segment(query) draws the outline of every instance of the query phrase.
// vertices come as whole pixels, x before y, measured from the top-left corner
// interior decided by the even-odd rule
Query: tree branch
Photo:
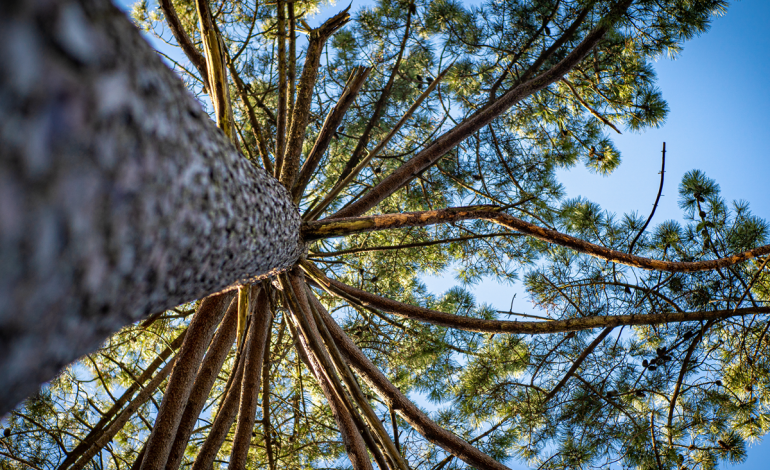
[[[502,207],[494,206],[467,206],[439,210],[336,219],[325,219],[320,221],[304,222],[302,229],[302,237],[307,241],[340,236],[364,232],[398,228],[422,226],[476,219],[486,220],[549,243],[554,243],[603,260],[644,269],[674,272],[691,272],[712,270],[730,266],[770,253],[770,244],[714,260],[691,262],[682,262],[658,260],[642,257],[600,246],[554,230],[538,226],[501,212]]]
[[[427,439],[468,464],[474,467],[485,470],[510,470],[506,466],[496,461],[453,433],[444,429],[435,423],[395,387],[347,336],[344,332],[330,316],[322,314],[322,318],[337,345],[347,361],[379,396],[417,431]]]
[[[338,127],[342,121],[348,109],[352,105],[371,70],[369,67],[357,67],[351,75],[342,94],[333,109],[329,112],[323,125],[316,138],[315,144],[306,159],[292,188],[292,192],[295,202],[299,202],[301,196],[327,149]]]
[[[189,329],[178,355],[177,362],[167,385],[166,390],[151,433],[147,442],[147,448],[141,469],[152,469],[165,468],[184,410],[193,387],[195,377],[206,350],[217,328],[234,297],[234,291],[213,295],[204,299],[190,323]]]
[[[658,192],[654,203],[653,208],[644,225],[637,234],[633,240],[629,247],[628,253],[631,254],[633,253],[633,249],[637,241],[644,232],[647,227],[651,221],[653,217],[659,202],[664,184],[665,164],[666,148],[666,144],[667,143],[663,142],[662,156],[662,160],[660,176],[660,183]]]
[[[187,57],[199,73],[206,89],[211,97],[211,90],[205,58],[195,47],[183,27],[181,23],[171,0],[159,0],[159,4],[164,14],[167,23],[179,46],[180,46]]]
[[[638,314],[603,316],[590,316],[560,320],[536,322],[525,322],[501,320],[489,320],[456,315],[406,304],[358,289],[327,277],[317,268],[310,263],[304,261],[300,266],[320,287],[325,289],[333,295],[344,297],[350,296],[358,300],[364,306],[376,308],[395,315],[440,326],[482,333],[517,334],[549,334],[628,325],[646,325],[708,320],[756,314],[770,314],[770,307],[749,307],[740,309],[688,312],[671,312],[655,314]]]
[[[293,109],[289,133],[281,171],[280,181],[291,191],[298,173],[302,146],[304,140],[312,102],[312,94],[320,65],[321,54],[328,38],[348,22],[350,17],[349,7],[326,21],[318,28],[311,30],[302,73],[299,82],[296,102]]]
[[[334,214],[329,218],[340,218],[360,215],[370,209],[405,185],[432,165],[454,147],[522,100],[556,82],[583,60],[613,26],[615,22],[633,2],[633,0],[623,0],[612,9],[608,16],[601,20],[596,28],[585,37],[583,41],[555,66],[536,77],[508,91],[491,104],[441,136],[425,149],[408,161],[353,203]]]
[[[566,373],[562,379],[546,396],[544,400],[544,404],[552,399],[566,384],[572,376],[579,368],[584,361],[603,340],[613,331],[614,327],[611,326],[604,329],[594,340],[589,346],[585,348],[578,358],[574,362],[571,368]]]

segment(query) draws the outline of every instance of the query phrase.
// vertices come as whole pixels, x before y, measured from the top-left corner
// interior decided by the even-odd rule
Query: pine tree
[[[233,468],[335,466],[388,469],[503,468],[512,456],[543,468],[622,465],[643,468],[713,468],[719,461],[744,459],[746,442],[767,433],[770,366],[767,357],[767,226],[742,203],[726,204],[716,183],[697,170],[686,175],[679,188],[686,224],[667,222],[647,230],[649,219],[631,215],[619,219],[586,200],[564,200],[554,170],[582,163],[595,171],[609,174],[621,161],[607,134],[661,124],[667,111],[648,61],[704,30],[724,2],[509,0],[470,7],[451,1],[383,1],[355,12],[345,9],[314,28],[308,24],[316,2],[159,1],[157,8],[138,3],[133,18],[144,30],[179,47],[175,69],[215,120],[215,124],[116,8],[102,0],[64,0],[0,5],[0,117],[2,226],[0,230],[0,342],[1,413],[51,381],[8,415],[0,442],[3,468],[210,468],[228,462]],[[529,293],[548,316],[494,311],[461,287],[434,298],[419,277],[455,264],[466,286],[487,275],[513,281],[522,271]],[[412,401],[418,393],[442,407],[428,414]]]

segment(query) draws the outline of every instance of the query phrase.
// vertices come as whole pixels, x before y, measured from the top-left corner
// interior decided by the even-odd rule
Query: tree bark
[[[178,355],[178,359],[168,383],[161,405],[156,417],[152,432],[147,442],[144,460],[140,468],[144,470],[165,468],[180,423],[193,387],[197,372],[216,329],[234,297],[233,291],[206,298],[201,304],[191,322],[186,337]]]
[[[0,220],[0,360],[0,416],[68,363],[97,348],[108,335],[142,316],[222,290],[234,282],[291,266],[304,250],[299,240],[299,215],[287,191],[273,178],[247,161],[214,125],[176,75],[168,69],[125,16],[107,0],[35,0],[0,4]]]
[[[237,424],[231,453],[229,469],[234,470],[240,470],[245,469],[255,421],[258,395],[260,390],[260,382],[263,360],[266,353],[266,342],[272,321],[272,317],[266,290],[261,288],[255,300],[255,307],[249,330],[249,349],[244,355],[245,364],[244,375],[241,390]]]

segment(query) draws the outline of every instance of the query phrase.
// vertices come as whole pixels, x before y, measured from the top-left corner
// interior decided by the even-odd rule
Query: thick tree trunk
[[[128,20],[107,0],[35,0],[0,3],[0,261],[0,416],[71,361],[98,347],[111,332],[148,314],[219,291],[237,281],[288,267],[301,255],[298,212],[287,192],[277,181],[242,157]]]

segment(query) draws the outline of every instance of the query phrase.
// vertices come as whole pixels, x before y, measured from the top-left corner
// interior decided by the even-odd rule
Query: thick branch
[[[336,219],[325,219],[320,221],[304,222],[302,229],[302,235],[305,240],[314,240],[322,238],[329,238],[363,232],[409,227],[422,226],[476,219],[486,220],[546,242],[556,244],[608,261],[645,269],[675,272],[690,272],[712,270],[730,266],[760,256],[770,253],[770,244],[715,260],[692,262],[663,261],[638,256],[597,245],[551,229],[541,227],[500,212],[501,208],[494,206],[468,206],[438,210]]]
[[[354,469],[372,469],[361,432],[355,415],[356,411],[347,398],[337,375],[331,360],[321,343],[318,331],[311,317],[310,309],[305,295],[303,283],[296,274],[289,276],[282,274],[280,279],[291,310],[299,331],[300,344],[306,355],[310,368],[322,389],[332,410],[348,454]]]
[[[195,377],[206,350],[218,326],[234,297],[233,292],[226,293],[214,295],[204,299],[190,323],[189,329],[181,349],[156,418],[152,432],[147,442],[145,457],[140,468],[144,470],[165,468],[180,422],[194,384]]]
[[[272,322],[272,316],[269,306],[266,289],[259,289],[254,308],[249,329],[249,348],[244,354],[245,365],[244,378],[242,383],[237,425],[235,432],[230,459],[230,469],[237,470],[245,469],[254,426],[263,360],[266,348],[266,342]]]
[[[237,415],[245,367],[243,357],[236,358],[235,370],[232,373],[234,378],[228,388],[207,436],[200,448],[200,450],[192,466],[192,470],[211,470],[213,463],[233,424]]]
[[[321,54],[328,38],[349,21],[348,8],[328,20],[318,28],[311,30],[305,61],[299,83],[296,102],[293,109],[290,128],[287,143],[280,179],[287,189],[291,189],[294,184],[299,168],[300,157],[310,113],[310,109],[312,102],[312,94],[320,65]]]
[[[322,313],[328,315],[325,309],[309,288],[305,287],[307,291],[307,296],[310,300],[310,309],[315,317],[320,334],[330,353],[335,367],[345,383],[347,388],[362,412],[369,426],[373,431],[384,451],[399,470],[410,470],[407,464],[403,459],[398,446],[391,440],[379,418],[375,413],[362,391],[355,377],[343,357],[322,318]]]
[[[606,316],[589,316],[571,319],[536,322],[526,322],[499,320],[489,320],[450,314],[421,307],[409,305],[355,288],[324,276],[322,272],[309,263],[303,263],[302,268],[322,287],[328,289],[331,293],[345,298],[352,297],[365,306],[376,308],[395,315],[440,326],[482,333],[521,334],[549,334],[628,325],[649,325],[707,320],[749,315],[770,313],[770,307],[751,307],[739,309],[689,312],[670,312],[654,314],[637,314]]]
[[[280,176],[284,162],[284,157],[286,145],[286,129],[288,114],[288,99],[289,87],[287,77],[286,50],[285,36],[286,32],[285,21],[286,0],[277,0],[277,26],[278,32],[276,40],[278,45],[277,49],[278,85],[278,103],[276,131],[275,168],[274,176],[277,178]]]
[[[348,362],[381,398],[416,430],[427,439],[465,462],[469,465],[484,470],[509,470],[506,466],[496,461],[454,434],[436,424],[394,386],[348,337],[330,316],[322,314],[322,318],[340,350]]]
[[[237,302],[232,301],[220,326],[196,375],[195,381],[178,427],[166,466],[166,470],[177,470],[183,459],[187,444],[198,418],[206,403],[207,398],[228,355],[236,336],[238,308]]]

